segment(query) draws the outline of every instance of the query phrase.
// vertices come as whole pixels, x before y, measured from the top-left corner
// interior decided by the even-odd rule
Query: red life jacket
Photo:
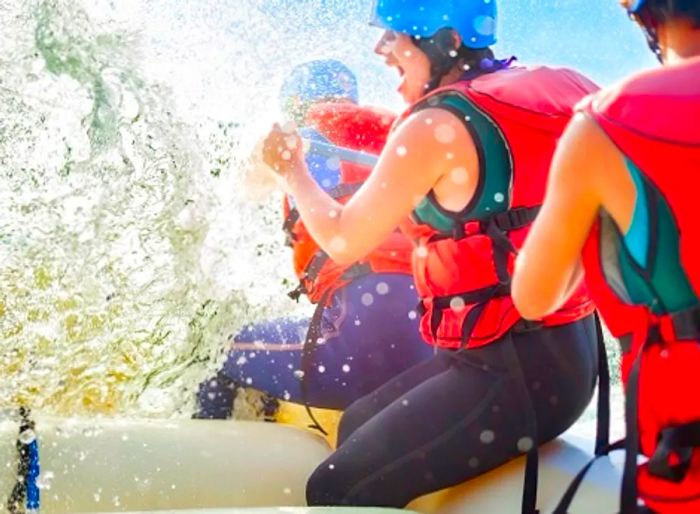
[[[289,200],[284,198],[284,230],[292,247],[295,272],[300,281],[298,288],[289,295],[295,299],[306,293],[311,303],[317,303],[348,283],[353,279],[370,272],[411,274],[411,256],[412,246],[409,240],[398,231],[390,235],[385,242],[364,259],[350,265],[338,265],[325,253],[311,237],[295,209],[290,209]],[[313,106],[307,116],[307,126],[314,128],[334,145],[379,155],[385,143],[395,116],[390,112],[370,107],[362,107],[348,103],[329,103]],[[349,199],[371,172],[371,168],[349,163],[340,163],[340,184],[330,191],[331,196],[343,203]]]
[[[586,95],[598,89],[594,84],[575,72],[542,67],[533,69],[511,68],[436,90],[407,111],[403,118],[420,109],[435,107],[448,109],[465,122],[480,155],[480,177],[476,196],[462,213],[449,212],[439,206],[432,193],[420,204],[402,228],[417,246],[413,257],[414,275],[423,309],[421,332],[427,342],[443,347],[481,346],[499,339],[517,323],[525,324],[514,305],[509,292],[515,253],[520,248],[543,199],[548,171],[557,140],[572,115],[574,106]],[[582,287],[561,309],[534,326],[553,326],[572,322],[591,314],[595,308]]]
[[[587,285],[609,330],[622,342],[622,375],[626,388],[628,407],[627,417],[629,470],[634,474],[637,446],[651,459],[639,471],[637,482],[640,496],[650,508],[661,514],[700,512],[700,345],[700,304],[697,299],[700,288],[700,231],[697,190],[700,186],[700,57],[687,62],[641,74],[587,101],[581,109],[593,118],[625,157],[627,166],[644,186],[637,186],[636,218],[641,209],[648,213],[647,261],[640,262],[611,218],[603,211],[591,232],[583,253]],[[631,293],[629,273],[629,269],[649,283],[650,299],[642,301]],[[632,488],[622,495],[637,494]]]

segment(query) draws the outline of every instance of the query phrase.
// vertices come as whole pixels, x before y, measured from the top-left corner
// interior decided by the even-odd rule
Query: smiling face
[[[396,68],[402,80],[397,90],[408,104],[412,104],[424,96],[431,77],[431,64],[426,54],[419,49],[408,35],[388,30],[383,33],[375,48],[375,53],[384,58],[387,66]]]

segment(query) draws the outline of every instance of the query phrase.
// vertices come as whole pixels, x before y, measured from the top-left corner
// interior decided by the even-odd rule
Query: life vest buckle
[[[357,262],[352,265],[344,271],[341,277],[344,280],[351,281],[361,277],[369,274],[373,271],[371,267],[368,263],[362,262]]]
[[[301,296],[309,293],[304,283],[300,281],[298,286],[293,290],[287,293],[288,297],[297,302],[298,302]]]
[[[678,340],[700,340],[700,307],[697,306],[692,308],[669,315],[675,336]]]
[[[506,232],[526,227],[534,221],[541,207],[542,206],[536,206],[532,207],[518,207],[499,213],[493,215],[492,218],[493,221],[499,229]]]
[[[694,448],[700,446],[700,422],[692,422],[683,425],[665,428],[659,434],[656,448],[648,463],[649,474],[678,484],[684,480],[689,468]],[[673,455],[678,462],[671,465],[670,460]]]

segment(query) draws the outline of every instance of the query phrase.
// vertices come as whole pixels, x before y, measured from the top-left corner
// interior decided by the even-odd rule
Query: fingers
[[[290,126],[283,127],[276,123],[274,123],[268,135],[264,140],[262,153],[264,162],[274,170],[279,173],[284,174],[293,170],[298,163],[302,153],[301,140],[294,126]]]

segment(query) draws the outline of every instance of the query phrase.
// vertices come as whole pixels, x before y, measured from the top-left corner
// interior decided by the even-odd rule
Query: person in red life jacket
[[[700,512],[700,361],[700,225],[697,214],[700,158],[700,0],[627,0],[624,6],[645,31],[651,47],[665,66],[632,77],[584,101],[561,140],[553,164],[545,203],[518,260],[513,289],[516,305],[523,316],[534,320],[556,310],[584,276],[603,319],[622,345],[622,375],[626,394],[627,452],[622,495],[622,514],[639,513],[638,496],[650,511],[666,514]],[[637,455],[640,450],[649,460],[637,469]]]
[[[251,387],[263,391],[272,397],[322,408],[343,409],[397,374],[432,356],[432,350],[424,344],[417,331],[418,316],[415,310],[418,300],[411,272],[411,243],[399,232],[389,234],[376,250],[362,259],[341,265],[334,263],[309,235],[298,215],[291,197],[284,199],[284,230],[293,252],[294,268],[301,283],[290,295],[297,299],[304,294],[317,308],[312,320],[281,319],[265,321],[247,326],[235,337],[223,368],[217,376],[201,384],[197,398],[197,418],[225,418],[231,416],[236,386]],[[346,66],[336,60],[318,60],[297,66],[284,83],[280,94],[283,112],[303,125],[302,134],[310,140],[376,154],[380,152],[395,116],[384,110],[358,105],[356,78]],[[305,160],[316,184],[340,201],[346,201],[369,174],[370,168],[346,163],[309,151]],[[265,404],[274,409],[274,400]]]
[[[495,0],[455,0],[428,3],[421,0],[378,0],[373,7],[373,23],[385,29],[375,51],[403,77],[398,91],[411,106],[396,122],[378,162],[366,182],[347,204],[340,204],[316,185],[308,170],[294,132],[275,125],[264,142],[263,160],[282,177],[312,238],[338,263],[352,263],[369,253],[399,226],[414,241],[413,270],[422,303],[421,334],[437,355],[393,379],[347,408],[339,424],[339,448],[313,472],[306,486],[309,505],[369,505],[402,507],[418,496],[468,480],[525,453],[536,455],[537,446],[556,437],[574,423],[591,399],[597,372],[596,327],[592,303],[583,289],[557,311],[533,323],[522,320],[509,293],[515,250],[520,246],[544,196],[546,177],[556,142],[580,100],[598,88],[573,70],[515,67],[510,60],[496,60],[489,47],[495,42]],[[525,502],[534,510],[534,495],[528,494]]]

